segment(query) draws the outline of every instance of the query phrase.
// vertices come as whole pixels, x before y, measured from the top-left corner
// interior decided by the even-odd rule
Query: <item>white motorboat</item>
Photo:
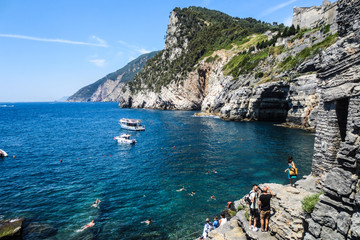
[[[4,151],[0,149],[0,157],[8,157],[8,154]]]
[[[124,118],[120,119],[119,123],[121,127],[121,128],[136,131],[144,131],[145,129],[145,125],[142,125],[142,124],[141,120],[137,119],[129,119]]]
[[[114,141],[115,140],[119,143],[134,144],[137,142],[135,139],[131,139],[130,137],[132,136],[129,134],[121,134],[123,135],[114,137]]]

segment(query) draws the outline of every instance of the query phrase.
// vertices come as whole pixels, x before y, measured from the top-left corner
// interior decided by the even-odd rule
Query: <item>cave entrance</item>
[[[348,114],[349,98],[343,98],[345,99],[340,99],[336,101],[336,114],[339,128],[341,140],[343,143],[345,140],[346,134],[346,130]]]

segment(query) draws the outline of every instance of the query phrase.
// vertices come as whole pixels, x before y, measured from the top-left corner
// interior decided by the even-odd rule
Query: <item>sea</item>
[[[299,171],[297,180],[310,173],[313,153],[314,134],[298,129],[291,129],[274,126],[274,122],[240,122],[226,121],[212,117],[196,117],[193,111],[170,111],[135,109],[120,109],[116,103],[73,103],[47,102],[43,103],[0,103],[0,148],[8,153],[9,157],[0,159],[0,219],[25,217],[24,239],[100,239],[194,239],[201,235],[205,218],[215,218],[226,208],[227,202],[238,200],[251,190],[252,184],[269,183],[288,184],[287,176],[284,172],[287,166],[287,159],[291,154]],[[147,128],[142,132],[135,132],[121,129],[118,123],[120,118],[141,119]],[[113,138],[127,132],[138,142],[134,145],[118,144]],[[94,227],[81,231],[82,227],[92,220],[96,223]],[[102,201],[97,208],[91,206],[98,197]],[[149,218],[153,219],[150,226],[142,222]],[[177,192],[183,185],[185,190]],[[194,190],[196,195],[190,195]],[[216,199],[211,199],[212,194]]]

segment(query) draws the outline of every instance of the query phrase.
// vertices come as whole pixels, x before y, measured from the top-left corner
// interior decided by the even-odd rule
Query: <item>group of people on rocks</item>
[[[257,231],[259,230],[258,227],[259,222],[258,221],[260,215],[261,232],[267,232],[269,223],[270,215],[270,202],[271,198],[274,194],[267,185],[261,189],[255,184],[254,184],[250,193],[250,205],[249,203],[250,213],[249,220],[250,230]],[[288,174],[288,178],[290,182],[290,187],[295,187],[293,181],[297,176],[297,169],[293,160],[292,155],[288,159],[288,167],[283,171]]]
[[[219,219],[216,215],[214,218],[214,220],[212,223],[209,218],[206,218],[206,222],[204,226],[203,232],[200,238],[198,238],[202,240],[206,239],[210,231],[211,231],[223,225],[228,221],[223,212],[221,215],[220,221]]]
[[[250,201],[249,206],[250,211],[249,220],[250,230],[257,232],[259,230],[258,226],[261,226],[261,232],[268,232],[269,221],[270,217],[271,209],[271,204],[270,206],[271,199],[274,194],[268,186],[264,186],[261,190],[258,185],[254,184],[249,194]],[[216,216],[213,223],[209,222],[211,221],[207,217],[203,232],[200,239],[206,239],[210,231],[227,222],[227,219],[222,215],[220,221]],[[288,159],[288,165],[284,172],[287,173],[290,184],[291,187],[295,187],[293,180],[297,178],[297,169],[294,162],[291,156]],[[228,202],[228,208],[232,207],[232,202]],[[260,224],[258,223],[260,218]]]

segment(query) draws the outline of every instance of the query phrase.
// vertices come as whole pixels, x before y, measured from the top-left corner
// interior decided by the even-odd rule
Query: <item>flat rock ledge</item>
[[[235,202],[235,208],[240,209],[234,217],[226,224],[210,232],[208,239],[219,240],[235,240],[239,239],[274,240],[276,239],[287,240],[303,239],[306,223],[307,214],[302,209],[302,205],[301,201],[307,196],[320,192],[318,185],[318,179],[312,176],[308,176],[296,182],[296,187],[292,187],[289,185],[283,185],[270,183],[268,184],[261,184],[260,187],[269,186],[271,190],[275,195],[271,201],[271,215],[269,223],[269,232],[265,233],[260,231],[255,232],[249,229],[250,225],[246,217],[249,213],[249,209],[243,198]]]
[[[24,219],[25,218],[15,218],[17,219],[0,220],[0,238],[1,240],[6,239],[18,239],[21,235],[22,226]]]

